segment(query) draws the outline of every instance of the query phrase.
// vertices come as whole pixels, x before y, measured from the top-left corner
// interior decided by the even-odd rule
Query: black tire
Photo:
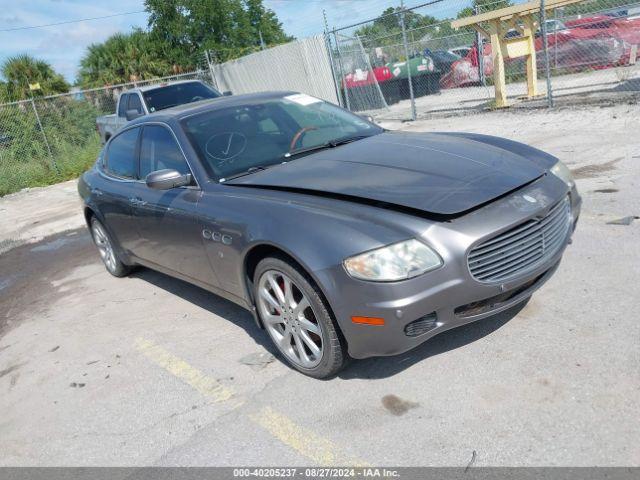
[[[315,319],[320,327],[322,340],[322,356],[318,365],[311,368],[306,368],[294,362],[285,354],[281,350],[267,328],[267,332],[280,354],[288,364],[300,372],[311,377],[322,379],[332,377],[346,365],[348,357],[346,350],[346,344],[333,317],[330,308],[319,289],[313,280],[300,266],[283,256],[274,256],[265,258],[258,263],[254,275],[254,296],[257,304],[259,295],[259,282],[263,274],[269,271],[276,271],[287,275],[294,283],[296,288],[300,290],[306,297],[311,305]],[[258,308],[258,314],[262,317]],[[263,318],[262,323],[266,326]]]
[[[94,216],[90,220],[91,229],[91,233],[93,240],[100,252],[101,258],[106,269],[109,273],[116,277],[123,277],[128,275],[133,268],[123,263],[119,257],[118,250],[114,242],[109,233],[102,223]],[[108,247],[105,247],[105,243],[103,243],[103,238],[106,240]],[[106,259],[112,255],[114,256],[112,258]],[[105,249],[107,249],[105,254]]]

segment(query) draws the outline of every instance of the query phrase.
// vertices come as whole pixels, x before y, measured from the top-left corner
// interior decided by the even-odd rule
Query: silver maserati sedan
[[[290,91],[217,98],[172,108],[132,121],[107,142],[94,167],[78,181],[86,220],[108,272],[122,277],[139,264],[195,284],[251,311],[258,328],[264,328],[282,356],[295,370],[321,379],[336,374],[350,358],[401,354],[448,329],[480,320],[527,300],[556,271],[576,224],[582,202],[569,171],[559,159],[530,146],[502,138],[476,134],[391,132],[323,100]]]

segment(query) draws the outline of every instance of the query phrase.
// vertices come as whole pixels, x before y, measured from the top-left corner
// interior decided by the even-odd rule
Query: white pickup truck
[[[220,93],[202,82],[195,80],[188,80],[136,88],[128,90],[120,94],[115,114],[101,116],[96,119],[97,130],[103,143],[107,142],[118,130],[128,122],[141,116],[178,105],[190,103],[202,100],[220,97]],[[225,92],[226,96],[231,92]]]

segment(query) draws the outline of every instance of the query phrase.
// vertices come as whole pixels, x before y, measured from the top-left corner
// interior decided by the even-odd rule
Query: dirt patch
[[[243,357],[238,361],[241,363],[249,366],[256,371],[261,370],[267,366],[267,365],[275,360],[274,356],[267,352],[258,352]]]
[[[25,364],[26,363],[19,363],[21,364],[16,364],[9,367],[5,369],[0,371],[0,378],[1,378],[15,371]]]
[[[402,399],[396,395],[390,394],[382,397],[382,404],[387,411],[394,415],[399,416],[403,415],[411,409],[416,408],[420,405],[417,403]]]
[[[640,219],[640,217],[636,216],[627,216],[625,217],[607,222],[607,224],[612,225],[622,225],[627,226],[631,224],[634,220]]]
[[[615,164],[624,158],[620,157],[601,164],[588,165],[571,170],[572,173],[575,179],[593,178],[599,176],[603,173],[611,171],[615,169]]]
[[[594,190],[594,193],[615,193],[619,191],[618,189],[612,188],[606,188],[604,189],[600,189]]]
[[[64,277],[75,268],[97,261],[93,245],[86,228],[81,228],[74,231],[58,234],[47,238],[37,243],[22,245],[0,255],[0,282],[3,286],[0,298],[0,339],[11,328],[17,326],[20,322],[48,309],[50,304],[64,296],[73,293],[72,289],[66,292],[56,288],[51,284],[55,280]],[[24,305],[32,306],[28,312],[24,309]],[[49,248],[50,244],[56,248]]]

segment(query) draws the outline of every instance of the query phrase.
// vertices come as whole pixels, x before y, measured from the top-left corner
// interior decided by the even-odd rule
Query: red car
[[[607,16],[608,15],[594,15],[594,16],[571,20],[565,22],[566,27],[574,34],[586,38],[601,38],[604,36],[612,37],[622,43],[622,51],[620,56],[615,63],[615,65],[624,65],[629,63],[631,52],[634,45],[636,46],[636,51],[640,50],[640,18],[631,19]]]
[[[599,15],[565,22],[554,20],[549,21],[550,28],[547,37],[552,69],[560,69],[572,71],[579,71],[589,67],[596,69],[628,64],[631,53],[632,45],[640,45],[640,19],[630,20]],[[453,88],[479,84],[477,46],[474,45],[466,57],[453,64],[450,72],[441,78],[441,88]],[[491,44],[485,43],[483,51],[484,72],[486,77],[493,75],[493,62],[491,54]],[[506,59],[506,68],[520,68],[513,66],[525,61],[522,57],[514,59]],[[541,52],[543,48],[542,37],[537,33],[535,41],[536,52]],[[543,68],[543,63],[538,55],[538,69]],[[513,30],[507,34],[517,35],[517,31]]]
[[[356,71],[345,75],[343,83],[345,88],[353,88],[362,87],[374,84],[375,81],[381,83],[393,78],[393,75],[388,67],[385,66],[373,68],[373,72],[366,70],[356,69]]]

